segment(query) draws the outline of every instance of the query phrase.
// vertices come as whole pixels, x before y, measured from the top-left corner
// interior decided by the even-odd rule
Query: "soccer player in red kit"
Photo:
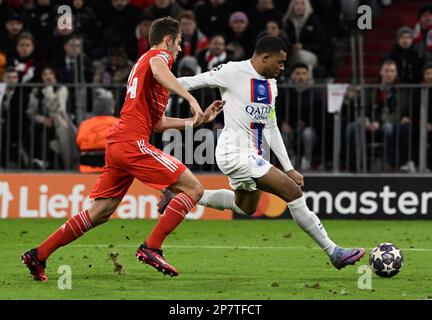
[[[21,258],[30,271],[34,279],[40,281],[48,280],[45,271],[47,258],[58,248],[72,242],[89,230],[109,220],[135,178],[148,185],[158,189],[170,188],[178,191],[178,195],[172,200],[147,239],[137,250],[136,255],[139,260],[150,265],[165,274],[173,276],[178,275],[178,271],[164,259],[161,248],[164,240],[183,220],[188,212],[192,209],[203,194],[203,186],[187,167],[175,158],[157,149],[148,142],[153,130],[159,132],[171,128],[183,129],[188,125],[197,126],[211,121],[221,112],[224,102],[216,101],[203,112],[196,99],[183,88],[172,73],[170,69],[180,50],[181,35],[178,21],[169,17],[154,20],[151,27],[149,37],[151,49],[139,58],[130,73],[127,85],[127,93],[119,121],[108,132],[106,149],[105,166],[90,194],[90,198],[95,199],[90,209],[80,212],[72,217],[36,248],[30,250],[23,254]],[[164,113],[170,90],[179,95],[189,102],[194,117],[186,119],[165,117]]]

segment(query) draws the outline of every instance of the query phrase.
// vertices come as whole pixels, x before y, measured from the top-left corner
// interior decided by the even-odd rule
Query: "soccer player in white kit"
[[[277,83],[275,78],[284,70],[284,65],[287,55],[286,44],[276,36],[265,36],[256,43],[254,55],[250,60],[231,62],[219,66],[210,71],[191,77],[184,77],[177,79],[188,91],[206,87],[217,87],[226,103],[223,111],[225,125],[217,143],[216,152],[216,161],[220,169],[228,178],[233,191],[225,189],[217,190],[206,190],[198,204],[217,209],[231,209],[237,213],[251,215],[255,213],[262,191],[271,193],[286,201],[294,221],[328,254],[333,265],[340,269],[361,259],[366,251],[362,248],[343,248],[336,245],[330,238],[316,214],[307,207],[302,191],[304,184],[303,176],[294,169],[289,158],[276,122],[275,101],[277,94]],[[264,148],[265,141],[277,157],[283,168],[283,172],[264,159],[264,154],[269,155],[269,151]],[[161,213],[175,193],[165,190],[160,205]]]

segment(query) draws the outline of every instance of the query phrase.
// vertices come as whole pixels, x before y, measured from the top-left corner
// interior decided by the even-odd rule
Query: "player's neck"
[[[162,45],[153,45],[155,46],[151,47],[151,50],[163,50],[168,51],[168,47],[167,49],[166,45],[160,44]]]
[[[262,68],[257,60],[252,57],[250,60],[252,66],[257,73],[261,76],[265,78],[267,78],[263,75],[263,71]]]

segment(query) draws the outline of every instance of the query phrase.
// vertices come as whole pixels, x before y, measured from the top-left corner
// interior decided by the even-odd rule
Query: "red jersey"
[[[107,135],[107,143],[136,140],[135,141],[143,140],[148,142],[154,125],[161,119],[165,111],[169,96],[169,90],[164,88],[154,77],[149,62],[152,57],[156,56],[162,59],[171,68],[174,60],[172,56],[168,51],[160,49],[151,49],[141,56],[132,69],[129,75],[127,87],[127,94],[120,115],[120,119],[110,130]]]

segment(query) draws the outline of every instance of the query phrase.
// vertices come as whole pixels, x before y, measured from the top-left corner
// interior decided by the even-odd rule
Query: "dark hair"
[[[427,12],[432,13],[432,5],[430,4],[425,4],[427,5],[423,5],[420,9],[418,13],[418,17],[420,17],[425,13]]]
[[[108,54],[110,56],[114,56],[121,57],[125,59],[127,59],[127,54],[124,48],[122,47],[111,47],[110,49],[109,47]]]
[[[262,54],[269,54],[278,53],[281,51],[288,52],[286,43],[281,39],[279,37],[273,36],[264,36],[257,41],[255,47],[255,54],[259,55]]]
[[[62,40],[63,46],[67,44],[69,41],[73,40],[77,40],[82,41],[82,39],[79,35],[75,34],[72,34],[67,36]]]
[[[193,11],[187,10],[185,11],[181,14],[180,13],[179,19],[181,22],[181,19],[185,19],[192,20],[196,21],[196,17]]]
[[[396,61],[395,61],[391,59],[386,59],[381,63],[380,68],[380,69],[385,65],[395,65],[397,69],[397,65]]]
[[[18,73],[18,71],[14,68],[16,67],[11,66],[7,66],[4,70],[4,74],[9,73]]]
[[[423,75],[428,69],[432,69],[432,63],[427,63],[427,65],[426,63],[422,69]]]
[[[291,72],[289,73],[293,73],[296,69],[307,69],[305,70],[309,71],[309,66],[307,64],[299,62],[299,63],[294,64],[291,68]]]
[[[174,40],[180,33],[180,25],[179,21],[170,17],[166,17],[155,20],[151,25],[149,35],[149,42],[150,46],[152,46],[160,44],[165,36],[172,36]]]

